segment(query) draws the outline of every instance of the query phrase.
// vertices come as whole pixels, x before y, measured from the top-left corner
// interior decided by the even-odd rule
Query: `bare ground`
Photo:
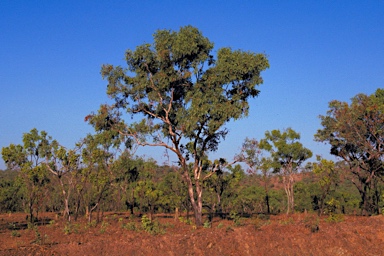
[[[37,227],[28,227],[25,219],[26,215],[21,213],[0,215],[0,255],[139,255],[279,255],[384,255],[384,216],[367,217],[347,216],[342,217],[338,216],[331,221],[326,216],[318,220],[317,216],[312,214],[302,214],[271,216],[269,220],[254,218],[241,219],[240,225],[236,225],[232,220],[223,220],[215,217],[211,227],[206,228],[202,227],[197,228],[180,220],[175,220],[169,216],[156,216],[156,220],[160,223],[159,234],[151,234],[143,230],[140,218],[130,219],[128,214],[122,213],[108,213],[102,222],[96,226],[87,224],[85,220],[68,223],[53,213],[44,214],[42,219]]]

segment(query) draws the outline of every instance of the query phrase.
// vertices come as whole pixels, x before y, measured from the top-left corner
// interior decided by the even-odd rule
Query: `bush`
[[[344,220],[344,215],[342,214],[337,214],[331,213],[325,220],[326,222],[333,223],[343,222]]]
[[[148,215],[143,215],[141,219],[142,225],[143,230],[153,235],[162,234],[166,233],[165,232],[163,228],[158,221],[152,221],[146,216]]]
[[[237,226],[238,226],[242,225],[241,220],[241,218],[239,214],[235,211],[231,211],[230,214],[230,218],[234,221],[234,225]]]
[[[319,217],[315,215],[311,214],[310,214],[306,216],[303,221],[305,225],[306,228],[311,229],[309,230],[313,233],[315,233],[319,231]]]

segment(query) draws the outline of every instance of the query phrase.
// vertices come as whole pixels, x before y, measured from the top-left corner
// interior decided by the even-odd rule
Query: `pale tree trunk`
[[[64,200],[64,207],[65,207],[63,216],[69,221],[71,220],[70,216],[69,203],[70,194],[70,190],[68,190],[68,194],[65,190],[65,186],[64,185],[61,177],[59,177],[60,184],[62,189],[62,192]]]
[[[286,193],[287,197],[287,214],[294,213],[294,180],[292,166],[291,162],[288,166],[284,167],[283,172],[283,179],[284,189]]]
[[[174,219],[177,220],[178,220],[179,216],[179,209],[177,206],[175,209]]]
[[[196,180],[196,185],[197,203],[197,208],[195,211],[196,226],[200,226],[203,224],[202,219],[202,188],[199,180]]]
[[[194,174],[195,179],[196,197],[196,201],[195,198],[195,193],[193,184],[190,175],[189,177],[188,169],[185,169],[183,175],[187,182],[189,199],[190,199],[193,211],[194,211],[195,222],[196,226],[201,226],[202,224],[202,189],[200,185],[200,182],[198,178],[198,170],[195,169]]]

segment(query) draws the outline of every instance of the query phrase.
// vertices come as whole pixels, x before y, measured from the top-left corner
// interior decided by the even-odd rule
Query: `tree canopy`
[[[351,104],[334,100],[329,103],[329,109],[326,116],[320,116],[322,127],[315,136],[315,140],[329,143],[331,147],[330,153],[341,158],[349,164],[350,170],[355,178],[352,180],[361,193],[363,209],[367,214],[374,213],[379,213],[379,205],[380,195],[377,186],[378,180],[383,178],[384,172],[383,164],[384,156],[384,89],[378,89],[374,94],[370,95],[359,94],[352,98]]]

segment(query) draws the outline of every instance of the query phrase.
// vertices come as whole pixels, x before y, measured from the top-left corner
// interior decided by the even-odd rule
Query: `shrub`
[[[101,234],[105,233],[107,226],[108,228],[109,223],[104,221],[101,223],[100,232]]]
[[[337,214],[331,213],[325,220],[326,222],[333,223],[343,222],[344,220],[344,215],[342,214]]]
[[[306,228],[311,229],[309,230],[313,233],[315,233],[319,231],[319,217],[315,215],[311,214],[305,217],[303,221],[305,225]]]
[[[153,235],[162,234],[166,233],[165,232],[163,228],[158,221],[152,221],[146,216],[148,215],[143,215],[141,219],[142,225],[143,230]]]
[[[231,211],[230,214],[230,218],[234,221],[234,225],[237,226],[238,226],[242,225],[241,220],[241,218],[239,214],[235,211]]]
[[[11,235],[13,237],[19,237],[22,235],[16,230],[12,230]]]
[[[204,222],[203,227],[206,228],[210,228],[211,226],[211,224],[208,220]]]

